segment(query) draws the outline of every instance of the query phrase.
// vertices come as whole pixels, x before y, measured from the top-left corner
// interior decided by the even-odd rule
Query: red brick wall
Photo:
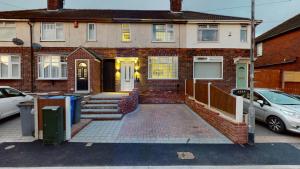
[[[247,144],[248,140],[248,128],[246,124],[244,123],[235,123],[221,117],[219,113],[213,111],[206,108],[202,105],[186,97],[185,102],[190,108],[200,116],[207,122],[227,137],[233,142],[237,144]]]
[[[300,69],[299,58],[297,62],[298,63],[288,64],[276,65],[272,66],[262,67],[262,65],[280,63],[291,60],[294,60],[295,57],[299,57],[300,51],[300,46],[299,48],[300,40],[300,29],[296,30],[298,31],[293,31],[277,37],[271,39],[264,42],[263,43],[263,56],[259,57],[258,58],[256,62],[256,67],[262,68],[279,69],[292,70],[299,71]]]
[[[167,103],[181,103],[185,100],[183,96],[184,90],[184,79],[193,79],[193,56],[224,56],[224,79],[212,81],[213,84],[227,91],[235,87],[236,79],[236,68],[233,59],[237,57],[249,57],[249,50],[237,49],[188,49],[154,48],[151,49],[147,48],[141,48],[137,49],[133,48],[118,48],[114,49],[102,48],[92,48],[97,54],[106,58],[125,57],[139,57],[140,68],[139,73],[141,74],[140,81],[135,83],[141,94],[141,101],[145,103],[158,103],[162,102]],[[75,70],[74,59],[90,59],[92,80],[91,82],[92,90],[96,92],[102,91],[102,63],[97,62],[87,53],[81,50],[68,57],[68,81],[34,81],[37,91],[64,91],[73,92],[75,89],[74,79],[75,75],[74,76]],[[179,56],[179,61],[178,80],[148,80],[148,56]],[[22,55],[22,77],[25,77],[26,80],[8,80],[10,81],[0,80],[0,85],[9,85],[22,90],[30,90],[31,82],[27,79],[31,79],[30,64],[30,50],[26,49],[23,55],[21,53],[20,48],[0,48],[0,53],[14,53]],[[35,64],[37,61],[37,56],[40,54],[51,54],[51,53],[68,55],[77,48],[62,48],[54,47],[52,48],[42,48],[39,52],[35,52]],[[119,88],[120,84],[116,84],[116,88]],[[35,72],[37,72],[37,68],[35,65]],[[37,78],[37,73],[35,75]]]

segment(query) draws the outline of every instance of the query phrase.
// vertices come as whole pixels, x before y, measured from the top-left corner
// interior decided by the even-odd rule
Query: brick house
[[[268,31],[260,36],[256,38],[257,48],[257,52],[256,69],[273,69],[291,71],[300,71],[300,13],[294,17],[288,20]]]
[[[8,85],[24,91],[40,92],[59,91],[69,93],[92,93],[122,91],[129,91],[136,87],[140,92],[143,103],[160,102],[170,103],[181,102],[185,87],[184,83],[185,79],[193,79],[205,82],[211,82],[227,91],[236,87],[248,87],[248,70],[250,47],[250,36],[251,30],[249,18],[234,17],[187,11],[182,11],[182,0],[170,0],[170,11],[140,10],[101,10],[63,9],[64,0],[48,0],[48,9],[43,9],[0,12],[0,85]]]

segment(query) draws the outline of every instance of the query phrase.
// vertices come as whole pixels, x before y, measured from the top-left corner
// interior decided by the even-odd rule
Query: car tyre
[[[274,116],[271,116],[267,118],[267,122],[266,120],[269,129],[276,133],[283,133],[285,130],[285,125],[283,121],[278,117]]]

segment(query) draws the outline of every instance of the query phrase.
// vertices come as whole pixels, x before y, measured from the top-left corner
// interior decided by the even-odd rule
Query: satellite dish
[[[37,43],[33,43],[32,46],[32,48],[36,51],[40,50],[42,47],[41,45]]]
[[[23,40],[22,40],[18,38],[13,38],[12,41],[15,45],[20,46],[24,44]]]

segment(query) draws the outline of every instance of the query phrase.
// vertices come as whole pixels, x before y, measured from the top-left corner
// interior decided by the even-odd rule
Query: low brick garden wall
[[[217,112],[215,112],[206,108],[202,105],[187,97],[186,96],[185,101],[186,105],[188,106],[195,112],[200,116],[207,122],[227,137],[233,142],[237,144],[247,144],[248,136],[248,128],[246,124],[247,123],[235,123],[223,117]]]
[[[121,101],[119,103],[120,112],[124,114],[126,114],[132,112],[137,109],[139,102],[139,92],[135,89],[129,93],[129,96],[126,96],[122,97]]]

